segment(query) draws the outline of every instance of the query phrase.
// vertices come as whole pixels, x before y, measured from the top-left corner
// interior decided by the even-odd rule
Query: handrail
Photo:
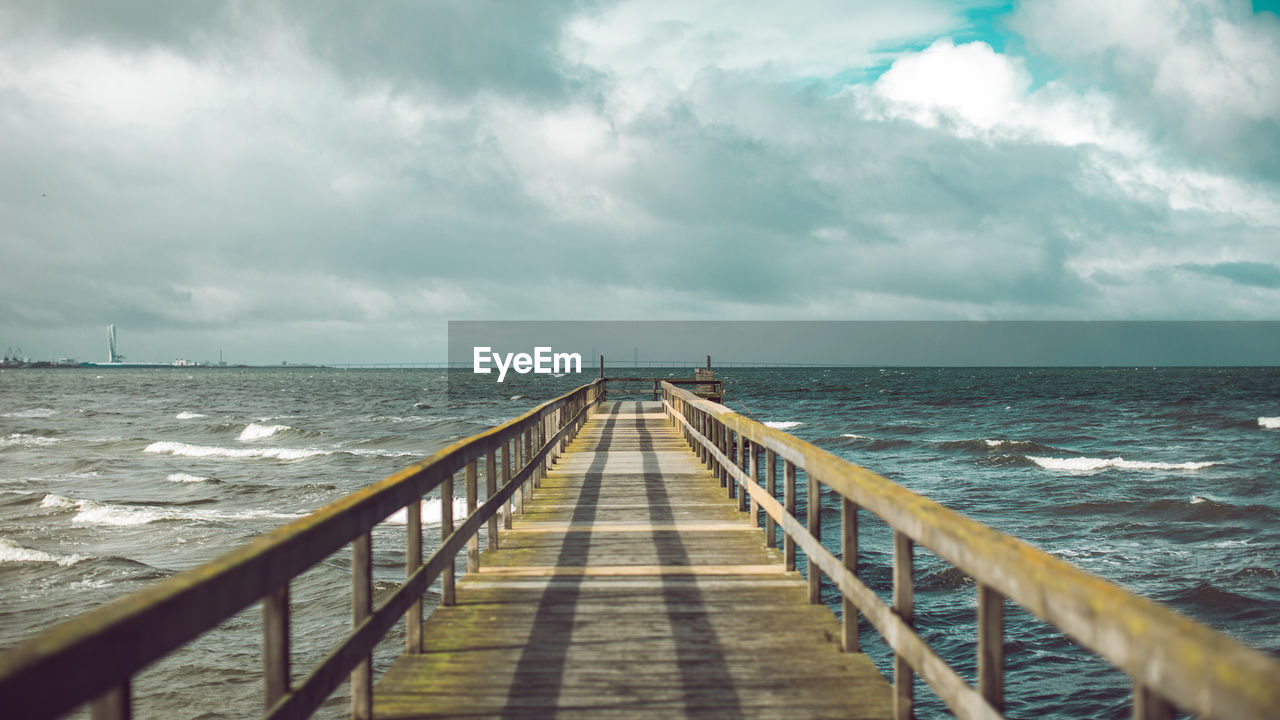
[[[421,652],[422,596],[433,581],[442,578],[442,605],[454,604],[454,556],[467,544],[469,571],[479,570],[478,531],[487,521],[489,546],[498,546],[497,515],[505,503],[504,526],[510,529],[512,500],[521,509],[528,486],[537,482],[603,397],[603,381],[597,380],[536,407],[515,419],[457,442],[408,467],[213,560],[44,631],[0,655],[0,708],[18,718],[53,718],[91,700],[93,718],[129,718],[131,704],[129,684],[133,675],[254,603],[263,600],[265,707],[269,718],[307,718],[350,673],[352,683],[352,717],[371,716],[371,651],[402,615],[407,619],[407,653]],[[296,687],[292,687],[289,666],[289,582],[349,543],[353,549],[353,631]],[[372,603],[371,530],[401,508],[406,509],[406,582],[377,608]],[[420,499],[437,488],[441,494],[443,541],[425,564],[421,559]],[[469,517],[457,528],[452,528],[453,478],[464,469]],[[486,459],[487,500],[478,506],[478,461]],[[496,463],[501,462],[503,485],[497,488]]]
[[[917,672],[959,718],[1000,718],[1003,705],[1003,598],[1010,599],[1129,675],[1134,685],[1134,718],[1173,718],[1174,706],[1206,718],[1275,718],[1280,715],[1280,662],[1188,618],[916,494],[872,472],[781,431],[772,429],[665,382],[661,390],[665,411],[744,511],[749,494],[753,520],[765,513],[766,545],[774,546],[774,527],[783,529],[787,567],[793,569],[797,545],[809,558],[810,601],[819,604],[821,576],[826,575],[841,591],[844,603],[843,640],[846,651],[857,650],[857,613],[863,613],[894,651],[894,717],[912,717],[911,675]],[[912,627],[912,548],[917,542],[976,580],[978,600],[978,681],[976,689],[963,679],[922,640]],[[857,578],[857,509],[866,508],[886,522],[894,532],[894,603],[885,603]],[[810,499],[818,498],[823,484],[842,497],[841,555],[837,557],[821,544],[821,503],[810,501],[806,526],[795,515],[795,481],[798,468],[808,475]],[[776,499],[777,458],[783,460],[785,505]],[[759,448],[764,448],[767,488],[759,483]]]

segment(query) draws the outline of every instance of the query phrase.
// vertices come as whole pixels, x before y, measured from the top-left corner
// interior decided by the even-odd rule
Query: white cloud
[[[1155,142],[1121,119],[1113,99],[1098,90],[1076,93],[1060,81],[1033,90],[1030,76],[1020,59],[1004,56],[980,41],[957,46],[943,38],[921,52],[900,57],[872,86],[850,88],[868,118],[904,118],[922,126],[988,142],[1036,142],[1069,147],[1086,146],[1088,168],[1108,179],[1100,186],[1083,177],[1081,187],[1099,193],[1118,189],[1139,198],[1161,201],[1174,210],[1197,210],[1222,214],[1254,224],[1280,227],[1280,195],[1275,189],[1214,172],[1172,162]]]
[[[859,3],[828,0],[796,4],[772,3],[749,5],[723,0],[684,2],[680,0],[624,0],[593,14],[578,17],[568,24],[564,51],[569,58],[617,76],[631,78],[652,70],[685,89],[699,72],[707,68],[756,72],[775,79],[789,80],[799,77],[826,77],[848,69],[866,67],[879,61],[879,53],[889,46],[936,35],[960,27],[959,8],[930,0],[907,0],[891,3],[863,0]]]

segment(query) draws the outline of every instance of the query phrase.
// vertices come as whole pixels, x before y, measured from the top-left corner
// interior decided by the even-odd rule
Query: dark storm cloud
[[[446,318],[1253,318],[1274,316],[1280,195],[1265,174],[1207,157],[1171,125],[1160,132],[1127,96],[1133,77],[1115,75],[1116,90],[1025,82],[1022,60],[981,45],[938,41],[922,52],[884,53],[967,27],[960,9],[930,2],[845,3],[783,11],[772,6],[736,7],[734,33],[722,32],[726,9],[713,4],[432,2],[356,5],[321,3],[11,3],[0,8],[0,211],[0,343],[96,356],[105,324],[117,323],[136,357],[214,357],[219,346],[241,359],[367,360],[438,357]],[[1261,110],[1256,141],[1231,124],[1220,141],[1241,154],[1276,140]],[[865,70],[888,65],[893,83]],[[1091,63],[1062,50],[1062,63]],[[1227,279],[1245,291],[1223,295]]]
[[[1184,269],[1207,275],[1222,277],[1241,285],[1263,288],[1280,288],[1280,268],[1273,264],[1252,262],[1230,262],[1211,265],[1191,264],[1180,266]]]

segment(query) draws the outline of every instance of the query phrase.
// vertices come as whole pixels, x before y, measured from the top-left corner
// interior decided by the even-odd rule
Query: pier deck
[[[656,402],[606,402],[581,430],[496,549],[482,554],[480,572],[464,575],[457,584],[457,605],[434,609],[424,626],[423,653],[401,655],[378,682],[373,694],[375,718],[484,717],[659,718],[684,717],[765,718],[845,717],[886,718],[892,715],[891,687],[863,653],[841,653],[839,622],[825,606],[809,604],[806,582],[797,572],[785,572],[781,553],[765,548],[758,530],[725,494],[715,476],[701,464]]]

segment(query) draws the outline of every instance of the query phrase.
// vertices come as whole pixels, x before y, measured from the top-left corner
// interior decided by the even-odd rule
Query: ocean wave
[[[230,512],[191,509],[167,506],[160,507],[154,506],[102,503],[94,500],[69,498],[61,495],[49,494],[42,501],[40,506],[44,508],[78,511],[72,519],[72,523],[107,526],[133,526],[168,520],[208,522],[255,519],[293,519],[303,515],[290,513],[278,513],[265,510],[254,510]]]
[[[181,472],[170,473],[166,478],[167,482],[186,483],[217,482],[214,478],[199,476]]]
[[[13,418],[24,418],[28,419],[35,418],[47,418],[57,414],[58,410],[50,408],[40,407],[24,410],[0,414],[0,417]]]
[[[0,538],[0,562],[7,563],[55,563],[61,566],[66,567],[87,559],[87,556],[77,554],[65,555],[60,555],[24,547],[4,538]]]
[[[177,456],[194,457],[261,458],[268,458],[282,460],[299,460],[319,456],[331,455],[334,451],[311,448],[228,448],[217,446],[207,446],[168,441],[150,443],[143,452],[154,453],[165,453]]]
[[[1043,469],[1073,472],[1095,472],[1107,469],[1168,471],[1186,471],[1203,469],[1219,464],[1215,462],[1192,462],[1176,463],[1133,461],[1126,460],[1120,457],[1106,458],[1077,457],[1073,458],[1062,458],[1027,456],[1027,459]]]
[[[14,433],[0,438],[0,448],[18,446],[25,447],[48,446],[60,441],[56,438],[24,433]]]
[[[948,450],[962,450],[989,453],[1001,451],[1020,451],[1024,453],[1038,453],[1061,452],[1059,449],[1031,441],[1002,439],[972,439],[970,440],[948,441],[936,443],[937,448]]]
[[[384,449],[349,448],[338,451],[339,452],[352,455],[363,456],[394,457],[418,457],[423,455],[421,453],[413,451],[400,451]]]
[[[442,519],[441,514],[442,504],[440,498],[429,498],[421,501],[420,516],[423,524],[432,525],[439,525]],[[453,498],[453,519],[456,524],[460,519],[464,519],[467,514],[466,498]],[[402,525],[407,524],[407,508],[403,508],[393,513],[383,521],[389,524]]]
[[[1267,429],[1280,429],[1280,417],[1258,417],[1257,422],[1258,426]]]
[[[805,423],[797,421],[765,421],[763,424],[768,427],[780,430],[787,430],[795,428],[805,424]]]
[[[184,420],[201,418],[208,417],[204,414],[188,411],[183,411],[174,416],[176,420]]]
[[[289,426],[280,424],[272,425],[261,425],[257,423],[250,423],[241,432],[238,437],[238,440],[245,442],[257,440],[269,437],[279,432],[293,429]]]

